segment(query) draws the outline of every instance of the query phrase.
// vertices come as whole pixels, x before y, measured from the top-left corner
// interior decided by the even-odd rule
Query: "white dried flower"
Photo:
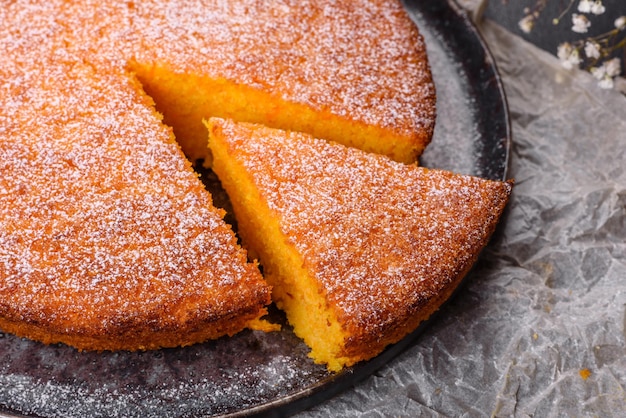
[[[579,12],[584,13],[590,13],[592,8],[593,3],[592,0],[580,0],[580,1],[577,8]]]
[[[601,79],[598,83],[598,86],[603,89],[612,89],[614,86],[614,82],[613,78],[606,76],[605,77]]]
[[[566,42],[559,45],[557,51],[557,55],[563,67],[570,70],[579,65],[582,61],[578,49],[573,47],[570,43]]]
[[[598,87],[605,89],[611,89],[613,86],[613,78],[608,75],[604,64],[600,65],[602,66],[597,67],[593,67],[588,70],[598,81]]]
[[[621,71],[621,63],[619,59],[618,58],[614,58],[607,61],[603,64],[606,68],[606,72],[608,76],[613,77],[620,75]]]
[[[603,5],[601,0],[596,0],[591,7],[591,13],[595,15],[599,15],[604,13],[605,11],[605,6]]]
[[[535,21],[534,17],[531,15],[527,15],[522,19],[518,22],[519,28],[525,33],[530,33],[534,27]]]
[[[597,42],[593,41],[587,41],[584,48],[585,54],[588,58],[597,59],[601,58],[601,47]]]
[[[599,86],[606,89],[616,88],[626,94],[626,78],[621,77],[622,71],[622,58],[607,59],[607,57],[622,56],[622,52],[626,52],[626,34],[626,15],[621,15],[614,20],[615,29],[609,30],[599,35],[579,37],[585,39],[578,39],[572,42],[563,42],[558,46],[557,55],[562,66],[569,70],[576,68],[580,68],[591,73],[598,82]],[[557,16],[552,19],[553,25],[558,25],[565,16],[570,15],[572,24],[571,29],[575,33],[586,34],[592,25],[593,15],[605,14],[606,10],[603,0],[561,0],[565,5]],[[550,0],[534,0],[534,7],[524,7],[524,17],[517,23],[522,32],[528,33],[532,31],[545,7]],[[575,4],[577,4],[577,12],[571,13]],[[622,3],[626,0],[615,0]]]
[[[606,75],[606,68],[603,63],[601,66],[595,67],[590,68],[589,71],[594,77],[595,78],[599,80],[603,79]]]
[[[598,84],[600,88],[607,89],[612,89],[614,86],[614,78],[618,76],[621,72],[621,64],[619,58],[614,58],[604,62],[599,66],[590,68],[590,73],[598,80]]]
[[[584,13],[591,13],[597,15],[605,13],[605,7],[601,0],[581,0],[579,3],[577,8],[579,12]]]
[[[576,32],[577,33],[586,33],[591,25],[591,23],[585,15],[577,14],[573,14],[572,17],[572,31]]]

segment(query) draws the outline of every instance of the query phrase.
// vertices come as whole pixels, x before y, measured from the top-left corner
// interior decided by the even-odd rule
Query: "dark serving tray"
[[[307,356],[308,349],[291,331],[280,312],[273,310],[270,316],[286,325],[281,332],[269,333],[245,331],[235,336],[189,347],[138,353],[81,353],[62,345],[49,346],[0,333],[0,417],[137,417],[272,416],[287,415],[321,402],[353,385],[384,365],[411,344],[419,344],[419,335],[428,325],[423,325],[416,331],[375,358],[335,374],[328,373],[323,366],[315,365]],[[510,130],[505,95],[492,58],[471,21],[452,0],[412,0],[404,4],[426,40],[438,95],[438,117],[434,140],[420,161],[422,165],[495,179],[505,179],[510,141]]]

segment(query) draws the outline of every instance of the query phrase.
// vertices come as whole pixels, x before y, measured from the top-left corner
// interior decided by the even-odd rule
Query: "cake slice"
[[[474,263],[496,226],[510,195],[512,183],[493,181],[398,163],[387,158],[311,137],[306,134],[282,131],[261,126],[214,118],[208,122],[211,150],[215,158],[213,167],[231,199],[244,245],[259,258],[277,306],[284,310],[295,332],[311,349],[310,355],[316,362],[326,364],[329,370],[336,371],[377,355],[388,345],[398,341],[431,315],[450,295]]]
[[[32,77],[17,87],[39,95],[39,102],[15,95],[1,96],[0,117],[2,136],[0,143],[0,330],[47,343],[64,343],[82,350],[141,350],[187,345],[238,332],[247,327],[266,329],[269,325],[260,320],[270,302],[270,290],[254,263],[249,263],[230,226],[223,221],[224,211],[217,209],[172,135],[136,81],[123,77],[112,68],[97,70],[78,59],[63,66],[47,62],[45,56],[39,56],[41,77]],[[20,107],[41,106],[36,118],[25,117]],[[65,105],[74,103],[70,112]]]

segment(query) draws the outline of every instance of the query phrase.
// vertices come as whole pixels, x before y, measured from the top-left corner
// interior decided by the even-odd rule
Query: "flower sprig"
[[[524,9],[524,17],[520,20],[518,24],[521,30],[525,33],[530,33],[534,27],[538,19],[545,8],[547,4],[548,0],[537,0],[533,7],[528,7]]]
[[[598,80],[600,88],[610,89],[614,87],[614,79],[622,73],[620,58],[610,58],[615,51],[626,48],[626,35],[620,39],[617,37],[626,30],[626,16],[622,16],[614,21],[615,28],[600,35],[579,40],[573,43],[567,42],[562,43],[558,46],[557,55],[564,67],[570,69],[576,67],[581,66],[592,74]]]
[[[563,67],[569,69],[582,68],[590,72],[597,80],[601,88],[610,89],[614,87],[614,79],[622,74],[621,62],[619,58],[614,57],[615,53],[622,49],[626,52],[626,16],[621,16],[615,20],[613,29],[596,36],[588,37],[571,42],[563,42],[557,46],[557,55]],[[606,13],[606,7],[601,0],[578,0],[576,9],[577,13],[571,13],[571,31],[581,34],[587,33],[592,24],[591,18],[595,15],[600,15]],[[520,29],[526,33],[530,33],[541,13],[545,8],[549,0],[537,0],[532,8],[524,9],[525,15],[519,22]],[[577,0],[569,0],[568,4],[551,22],[556,25],[570,12]]]

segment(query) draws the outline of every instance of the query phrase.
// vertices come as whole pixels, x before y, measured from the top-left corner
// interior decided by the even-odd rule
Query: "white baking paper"
[[[513,134],[509,175],[516,183],[510,204],[497,232],[464,286],[408,350],[363,383],[297,416],[301,418],[334,416],[399,417],[626,417],[626,142],[626,97],[615,90],[601,90],[590,74],[580,70],[566,71],[556,58],[489,21],[479,21],[478,26],[496,60],[508,98]],[[464,6],[479,7],[481,1],[464,1]]]

